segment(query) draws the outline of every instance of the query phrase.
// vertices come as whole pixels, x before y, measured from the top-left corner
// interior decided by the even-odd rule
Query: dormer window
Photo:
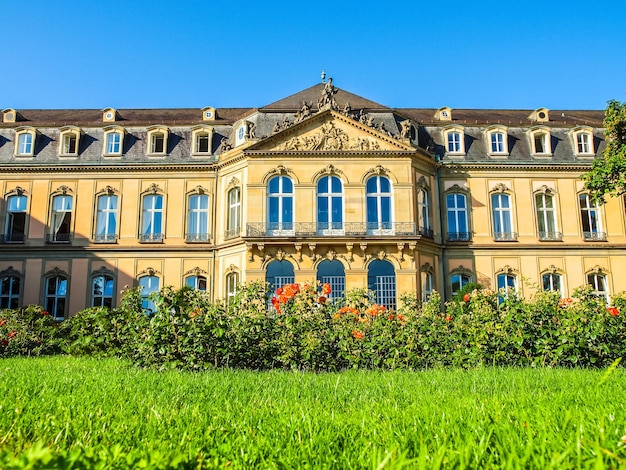
[[[586,127],[578,127],[572,130],[570,133],[575,154],[579,156],[593,156],[594,154],[593,137],[592,128],[584,126]]]
[[[486,130],[488,150],[488,153],[493,156],[493,155],[500,156],[504,156],[508,155],[508,150],[507,131],[505,127],[501,126],[492,126]]]
[[[167,152],[167,143],[169,131],[166,127],[160,126],[156,126],[154,127],[148,128],[148,154],[153,155],[165,155]]]
[[[464,134],[464,129],[455,125],[454,127],[448,127],[444,128],[443,133],[446,149],[447,154],[452,155],[465,155]]]
[[[111,126],[104,129],[104,144],[103,154],[106,156],[122,156],[123,146],[124,129],[120,127],[115,126]]]
[[[192,133],[193,151],[193,155],[208,155],[212,154],[212,142],[213,128],[209,126],[198,126],[193,129]]]
[[[20,128],[16,130],[15,149],[15,156],[33,156],[36,137],[36,133],[35,129],[31,128]]]
[[[106,108],[102,110],[102,118],[103,122],[114,122],[116,121],[117,113],[116,109],[112,108]]]
[[[79,128],[73,127],[66,127],[61,129],[59,154],[63,156],[78,156],[79,142],[81,132]]]
[[[538,156],[550,156],[552,152],[550,141],[550,129],[546,127],[535,127],[529,131],[529,136],[531,144],[531,150],[533,155]]]
[[[440,107],[435,114],[435,119],[442,121],[452,121],[452,109],[449,107]]]

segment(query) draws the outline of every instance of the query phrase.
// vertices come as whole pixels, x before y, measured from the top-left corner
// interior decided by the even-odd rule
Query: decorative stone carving
[[[308,245],[311,259],[316,259],[316,244],[314,243],[309,243]]]
[[[203,274],[208,274],[207,271],[204,270],[196,266],[190,270],[184,273],[184,276],[192,275],[197,276],[199,276]]]
[[[517,270],[509,265],[506,265],[503,267],[498,271],[496,272],[508,274],[513,274],[517,272]]]
[[[219,152],[220,153],[224,153],[232,149],[232,146],[228,141],[226,137],[223,137],[220,143]]]
[[[364,124],[366,124],[368,117],[366,113],[365,114],[364,109],[361,109],[358,114],[358,119],[359,123]]]
[[[296,252],[296,256],[298,261],[301,262],[303,261],[302,252],[302,243],[294,243],[294,247]]]
[[[337,254],[335,250],[334,249],[330,249],[326,254],[326,258],[331,261],[335,260],[337,256]]]
[[[377,258],[380,260],[384,260],[387,256],[386,251],[381,248],[377,253]]]
[[[404,243],[397,243],[398,253],[398,258],[400,261],[404,261],[404,256],[403,252],[405,245]]]
[[[401,125],[401,130],[400,134],[401,138],[406,139],[410,138],[411,130],[411,121],[409,120],[405,120],[400,123]]]
[[[119,193],[119,191],[109,185],[107,185],[107,186],[103,188],[96,193],[96,195],[104,194],[109,195],[114,195],[115,193]]]
[[[549,265],[544,272],[548,273],[552,273],[553,274],[557,273],[560,270],[554,265]]]
[[[232,177],[227,186],[226,189],[229,190],[233,188],[238,187],[240,186],[240,182],[237,177]]]
[[[92,277],[108,275],[108,276],[112,276],[114,273],[110,270],[105,267],[106,266],[101,266],[99,269],[92,271],[91,275]]]
[[[426,262],[420,267],[420,271],[423,272],[433,272],[433,267],[429,264],[431,263]]]
[[[342,114],[347,117],[352,117],[352,109],[350,104],[348,101],[344,107]]]
[[[16,187],[8,192],[7,195],[11,195],[16,194],[14,195],[22,196],[27,193],[26,189],[23,188],[19,186],[16,186]]]
[[[246,128],[245,133],[245,138],[248,139],[255,139],[256,137],[256,123],[249,121],[245,121]]]
[[[304,101],[304,102],[300,110],[294,115],[295,119],[294,123],[298,123],[311,116],[311,105]]]
[[[276,122],[272,130],[272,134],[275,134],[281,131],[281,127],[279,122]]]
[[[546,185],[544,183],[537,191],[538,193],[547,194],[545,195],[550,195],[554,193],[554,190]]]
[[[276,253],[275,256],[276,259],[280,261],[283,261],[287,255],[287,253],[281,249],[279,248]]]
[[[353,253],[353,243],[346,243],[346,248],[347,252],[346,255],[346,259],[351,262],[355,261],[354,260]]]
[[[53,269],[45,273],[45,277],[51,277],[62,276],[67,277],[67,273],[59,268],[58,267],[54,267]]]
[[[163,191],[162,190],[156,183],[151,183],[148,187],[145,192],[148,193],[156,194]]]
[[[492,192],[496,192],[503,193],[511,190],[503,183],[498,183],[493,187]]]
[[[363,151],[376,150],[380,150],[380,145],[376,140],[365,138],[357,137],[351,140],[350,150],[359,150]]]
[[[320,111],[325,108],[336,110],[338,109],[338,106],[334,96],[338,90],[334,86],[332,82],[332,77],[328,81],[321,92],[321,96],[318,102],[318,108]]]
[[[138,273],[139,275],[143,274],[147,274],[149,276],[154,276],[158,274],[162,274],[159,271],[151,267],[148,267],[142,271]]]
[[[73,191],[71,188],[65,185],[62,185],[57,188],[56,192],[61,193],[64,195],[68,193],[72,193]]]
[[[605,270],[600,266],[599,265],[595,265],[590,271],[590,273],[598,274],[602,274]]]
[[[22,277],[21,273],[13,268],[13,266],[9,266],[5,271],[0,272],[0,276],[7,277],[11,276]]]
[[[248,260],[251,262],[255,261],[254,260],[253,248],[253,244],[249,243],[246,243],[246,248],[248,255]]]

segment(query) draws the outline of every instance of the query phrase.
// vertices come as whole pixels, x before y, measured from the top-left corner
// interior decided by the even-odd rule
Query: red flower
[[[322,296],[320,296],[318,300],[318,303],[323,304],[327,303],[326,302],[326,297]]]
[[[463,298],[464,302],[469,302],[470,300],[470,295],[466,293]]]
[[[274,308],[279,314],[281,313],[279,300],[275,297],[272,297],[271,302]]]
[[[394,315],[392,314],[389,315],[389,319],[390,321],[394,320]]]
[[[279,288],[276,289],[276,295],[281,295],[283,293],[283,289],[279,287]]]
[[[0,326],[3,326],[6,322],[6,318],[5,320],[4,318],[0,320]]]
[[[49,315],[49,312],[45,310],[43,310],[42,312],[41,310],[41,315]]]
[[[453,317],[452,319],[452,316],[449,315],[445,317],[445,320],[448,321],[452,321]]]
[[[16,335],[16,331],[14,330],[13,330],[8,334],[8,338],[12,338]]]
[[[326,283],[324,283],[322,287],[322,293],[326,296],[328,296],[332,291],[330,284]]]
[[[8,345],[8,341],[6,339],[2,339],[2,344],[3,346],[7,346]]]
[[[615,307],[608,307],[607,310],[611,315],[615,317],[618,316],[619,312],[617,308]]]

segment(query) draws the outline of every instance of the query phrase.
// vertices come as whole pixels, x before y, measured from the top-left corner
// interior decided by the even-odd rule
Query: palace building
[[[447,298],[471,281],[492,289],[511,288],[528,297],[537,290],[552,289],[567,297],[578,286],[588,284],[607,297],[626,288],[618,266],[626,266],[626,236],[624,199],[612,199],[604,206],[593,205],[580,178],[604,149],[603,111],[493,110],[390,108],[335,87],[330,79],[261,108],[17,110],[4,108],[0,125],[0,221],[0,308],[40,304],[59,320],[91,305],[117,306],[125,286],[141,286],[147,309],[151,306],[147,295],[167,285],[205,290],[212,300],[231,299],[240,283],[263,279],[275,287],[294,282],[328,281],[336,297],[353,288],[370,287],[380,303],[394,309],[403,293],[412,292],[424,298],[434,289]]]

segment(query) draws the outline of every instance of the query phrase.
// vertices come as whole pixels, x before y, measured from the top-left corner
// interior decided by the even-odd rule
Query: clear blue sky
[[[610,98],[626,102],[626,0],[596,1],[417,1],[304,1],[96,0],[0,0],[0,14],[3,19],[0,84],[0,109],[55,108],[260,107],[318,83],[322,68],[333,78],[336,86],[391,107],[424,107],[537,109],[603,109]]]

